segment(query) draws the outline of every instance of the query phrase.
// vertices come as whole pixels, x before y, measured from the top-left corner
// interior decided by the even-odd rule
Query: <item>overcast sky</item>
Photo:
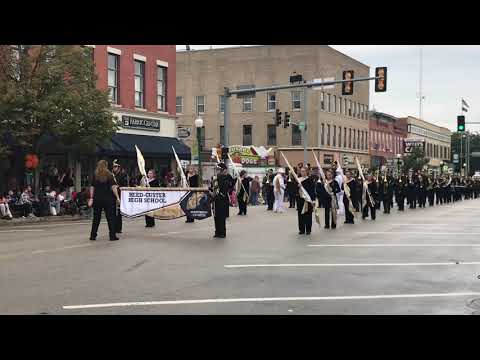
[[[468,121],[480,121],[480,107],[475,106],[480,98],[480,93],[477,86],[480,81],[480,46],[476,45],[469,46],[451,45],[425,45],[423,49],[423,94],[425,98],[423,105],[423,119],[452,130],[456,130],[456,116],[460,114],[460,104],[462,96],[470,106],[470,111],[466,114],[467,128],[476,131],[480,130],[480,125],[468,125]],[[388,66],[388,88],[386,93],[375,93],[371,82],[370,108],[400,117],[410,115],[418,117],[419,109],[418,91],[419,85],[420,54],[418,46],[406,45],[330,45],[334,48],[370,66],[372,77],[375,66]],[[191,49],[207,49],[211,47],[225,47],[242,45],[191,45]],[[178,45],[177,50],[185,49],[185,45]]]

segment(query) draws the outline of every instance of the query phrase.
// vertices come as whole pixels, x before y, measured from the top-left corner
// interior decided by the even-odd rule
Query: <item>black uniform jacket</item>
[[[325,189],[324,184],[325,183],[321,183],[317,182],[316,185],[316,189],[317,195],[324,206],[325,207],[331,207],[331,197]],[[330,183],[330,186],[334,195],[338,193],[341,192],[340,186],[336,180],[332,180]]]
[[[306,179],[302,181],[302,185],[309,195],[313,203],[315,201],[316,197],[315,188],[315,184],[314,180],[310,177],[307,177]],[[300,197],[300,188],[297,183],[297,193],[296,197],[297,205],[297,210],[302,210],[304,205],[304,199]],[[310,203],[308,211],[313,211],[313,207]]]
[[[350,181],[344,183],[343,186],[344,188],[347,187],[350,189],[350,198],[351,196],[352,205],[357,209],[358,205],[361,195],[362,194],[358,192],[358,184],[356,180],[352,178]],[[343,196],[346,198],[346,195]]]

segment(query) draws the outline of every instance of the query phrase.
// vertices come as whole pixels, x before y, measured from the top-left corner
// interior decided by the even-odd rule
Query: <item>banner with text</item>
[[[139,187],[137,188],[121,188],[121,203],[120,208],[121,214],[127,217],[137,217],[147,215],[154,217],[161,220],[171,220],[186,216],[201,220],[211,216],[211,207],[207,188],[153,188]]]

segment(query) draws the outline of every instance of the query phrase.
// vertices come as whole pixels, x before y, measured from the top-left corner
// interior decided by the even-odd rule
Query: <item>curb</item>
[[[56,216],[55,217],[51,216],[32,218],[28,218],[24,219],[20,218],[15,218],[12,220],[0,220],[0,228],[3,227],[28,225],[40,223],[60,223],[72,221],[89,220],[89,216],[70,216]]]

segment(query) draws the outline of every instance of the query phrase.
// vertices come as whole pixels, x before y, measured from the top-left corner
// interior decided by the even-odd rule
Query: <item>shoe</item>
[[[119,238],[115,236],[115,237],[110,238],[110,241],[115,241],[119,240]]]
[[[94,241],[96,240],[96,237],[92,237],[92,235],[89,240]]]
[[[332,229],[336,229],[336,225],[332,225],[331,227]]]
[[[306,235],[310,235],[312,233],[310,232],[306,232]]]
[[[330,226],[325,226],[324,228],[326,229],[330,229]]]
[[[117,234],[122,234],[122,231],[116,231]]]
[[[306,233],[304,232],[299,232],[299,235],[304,235]]]

